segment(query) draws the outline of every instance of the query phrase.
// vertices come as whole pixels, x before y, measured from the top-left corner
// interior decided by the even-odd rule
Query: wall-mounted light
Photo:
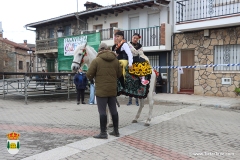
[[[58,37],[62,37],[63,35],[64,29],[63,31],[62,27],[59,27],[57,31],[57,33]]]
[[[118,13],[115,13],[116,18],[118,15]]]
[[[96,22],[98,19],[98,17],[95,17]]]

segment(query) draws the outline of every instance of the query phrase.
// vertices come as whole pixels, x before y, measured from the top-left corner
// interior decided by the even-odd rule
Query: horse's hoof
[[[132,123],[137,123],[137,120],[133,120]]]
[[[113,127],[113,124],[109,124],[108,127]]]
[[[150,124],[149,123],[145,123],[144,126],[150,126]]]

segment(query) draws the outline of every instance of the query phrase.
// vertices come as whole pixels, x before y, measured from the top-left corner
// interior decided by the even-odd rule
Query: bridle
[[[85,56],[87,56],[86,48],[84,48],[82,53],[82,57],[80,61],[80,62],[73,61],[72,63],[78,64],[81,68],[81,65]]]

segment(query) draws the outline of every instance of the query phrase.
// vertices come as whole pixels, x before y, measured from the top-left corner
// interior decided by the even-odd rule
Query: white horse
[[[87,66],[90,66],[90,64],[95,57],[96,59],[97,53],[91,46],[87,45],[81,45],[77,47],[74,52],[74,58],[71,67],[71,69],[76,71],[77,70],[79,69],[81,65],[87,64]],[[147,96],[147,97],[149,104],[149,110],[148,117],[145,123],[145,126],[149,126],[152,116],[153,105],[154,101],[153,98],[153,94],[156,82],[156,75],[154,71],[152,71],[150,82],[149,92]],[[137,121],[140,116],[142,110],[144,106],[144,99],[140,99],[140,105],[137,114],[132,122],[133,123],[137,123]]]

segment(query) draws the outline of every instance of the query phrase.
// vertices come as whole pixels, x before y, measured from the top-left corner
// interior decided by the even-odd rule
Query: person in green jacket
[[[105,43],[101,43],[99,47],[99,51],[97,56],[91,63],[86,74],[87,78],[90,80],[95,79],[95,93],[97,102],[98,110],[100,117],[100,127],[101,131],[100,134],[92,137],[102,139],[107,139],[108,137],[106,130],[107,119],[106,110],[108,104],[112,117],[114,130],[108,134],[118,137],[120,136],[119,132],[118,127],[119,118],[116,105],[117,87],[117,79],[121,77],[122,75],[122,68],[114,52],[110,50],[106,44]]]

